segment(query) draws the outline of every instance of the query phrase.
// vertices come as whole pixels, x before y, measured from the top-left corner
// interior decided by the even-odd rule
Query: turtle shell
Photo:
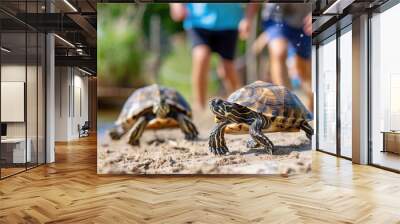
[[[261,81],[257,81],[236,91],[229,96],[227,100],[228,102],[235,103],[248,108],[255,112],[260,113],[268,117],[275,117],[274,121],[269,130],[263,130],[267,132],[284,131],[298,131],[302,120],[311,121],[313,118],[312,113],[309,112],[297,96],[285,87]],[[232,124],[227,127],[226,132],[231,133],[248,131],[247,125],[241,124]]]
[[[115,124],[118,125],[122,125],[127,122],[131,122],[136,120],[136,118],[144,112],[152,109],[154,104],[160,101],[161,97],[165,98],[166,103],[172,107],[177,109],[191,118],[192,112],[190,106],[181,94],[175,90],[165,87],[160,86],[155,84],[149,86],[143,87],[138,89],[132,93],[125,103],[119,116]],[[158,118],[153,120],[148,124],[147,128],[151,128],[172,127],[179,125],[175,120],[171,118],[159,119]]]

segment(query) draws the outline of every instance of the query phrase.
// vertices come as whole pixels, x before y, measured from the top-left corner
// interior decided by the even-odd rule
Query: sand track
[[[198,141],[188,141],[184,140],[183,135],[179,129],[156,130],[158,131],[147,130],[142,137],[140,146],[132,146],[128,144],[129,133],[120,140],[116,141],[111,140],[108,136],[104,139],[99,139],[98,144],[98,173],[101,174],[280,174],[285,175],[297,173],[308,172],[311,168],[311,160],[310,143],[303,132],[289,133],[272,133],[267,135],[272,141],[276,147],[273,155],[269,155],[262,149],[246,149],[246,142],[249,137],[248,135],[226,135],[226,140],[230,153],[224,156],[216,156],[210,153],[208,149],[208,136],[211,129],[214,125],[213,120],[213,116],[208,112],[196,113],[195,123],[200,131],[200,135]]]

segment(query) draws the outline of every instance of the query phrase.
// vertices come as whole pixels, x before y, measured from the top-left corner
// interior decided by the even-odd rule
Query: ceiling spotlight
[[[85,70],[78,67],[78,71],[79,70],[84,73],[90,76],[93,75],[93,74]]]
[[[7,53],[10,53],[12,51],[4,47],[1,47],[1,49],[0,47],[1,51],[3,51]]]
[[[78,10],[67,0],[63,0],[65,4],[67,4],[74,12],[78,12]]]
[[[70,42],[60,36],[56,34],[53,35],[58,38],[58,39],[62,41],[66,44],[73,48],[75,48],[75,45],[74,45]]]
[[[354,2],[356,0],[337,0],[332,4],[322,13],[323,15],[334,14],[342,14],[344,9],[346,8]]]
[[[76,51],[78,55],[84,55],[84,53],[83,49],[79,48],[77,48]]]

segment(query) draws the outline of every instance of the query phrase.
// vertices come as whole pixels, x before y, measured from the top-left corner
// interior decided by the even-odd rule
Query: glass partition
[[[1,49],[0,66],[0,90],[1,95],[0,100],[0,112],[1,133],[0,156],[0,177],[1,179],[37,166],[37,165],[45,163],[45,95],[46,90],[45,81],[45,64],[46,55],[45,48],[46,40],[44,34],[7,14],[0,12],[0,45]],[[36,1],[28,2],[28,6],[26,5],[27,1],[20,1],[17,8],[23,12],[35,13],[43,11],[42,7],[39,7],[39,2],[43,5],[43,1]],[[0,2],[0,7],[5,6],[6,2]]]
[[[333,36],[319,46],[318,53],[318,101],[318,149],[327,152],[336,154],[336,134],[337,130],[336,123],[336,76],[337,72],[336,65],[336,37]]]
[[[2,178],[26,170],[26,163],[31,161],[31,152],[27,144],[26,115],[26,86],[27,68],[26,64],[27,58],[27,50],[26,46],[27,39],[26,32],[11,32],[7,33],[3,32],[1,35],[2,55],[1,68],[1,112],[2,134],[1,145],[2,167]]]

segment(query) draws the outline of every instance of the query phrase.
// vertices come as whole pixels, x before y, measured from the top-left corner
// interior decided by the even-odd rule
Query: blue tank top
[[[205,29],[218,31],[221,30],[238,30],[238,25],[243,16],[243,6],[239,3],[187,3],[186,7],[188,14],[184,22],[184,29],[200,28]]]

